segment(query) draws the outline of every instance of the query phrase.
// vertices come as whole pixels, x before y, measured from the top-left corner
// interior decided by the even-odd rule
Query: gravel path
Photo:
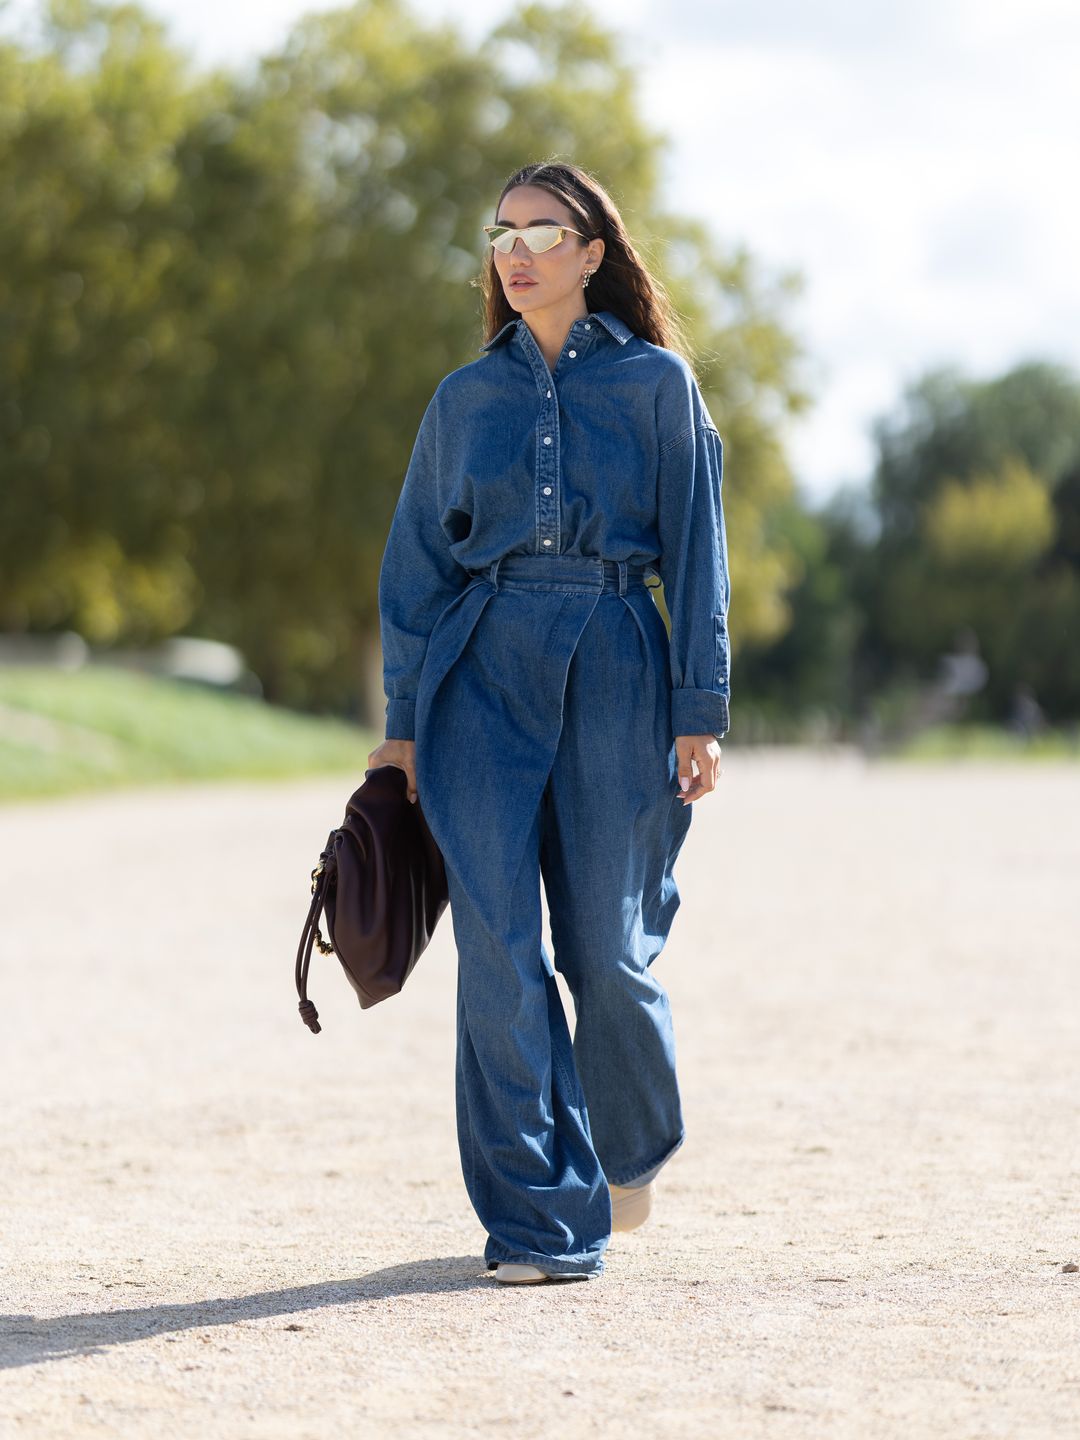
[[[701,802],[676,871],[684,901],[657,970],[672,995],[688,1137],[660,1180],[652,1220],[609,1245],[606,1274],[585,1284],[499,1287],[481,1261],[484,1236],[461,1183],[453,1121],[454,954],[449,913],[402,995],[362,1013],[332,957],[314,956],[311,989],[325,1028],[313,1037],[298,1020],[292,972],[312,864],[362,772],[316,783],[200,785],[0,808],[4,972],[0,1434],[15,1437],[440,1437],[457,1435],[724,1437],[1074,1437],[1080,1430],[1080,1274],[1062,1270],[1080,1259],[1080,967],[1080,768],[1056,763],[1022,766],[868,763],[855,754],[726,750],[719,791]]]

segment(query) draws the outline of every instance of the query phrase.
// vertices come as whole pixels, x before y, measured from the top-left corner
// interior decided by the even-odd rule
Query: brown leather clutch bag
[[[312,899],[297,953],[295,974],[301,1017],[314,1034],[321,1030],[315,1005],[307,998],[307,978],[313,942],[325,954],[335,953],[364,1010],[399,992],[429,941],[449,898],[443,858],[424,820],[419,798],[410,804],[405,771],[397,766],[385,765],[367,770],[365,780],[348,800],[343,824],[332,831],[311,875]],[[324,942],[318,923],[320,912],[324,914],[330,943]]]

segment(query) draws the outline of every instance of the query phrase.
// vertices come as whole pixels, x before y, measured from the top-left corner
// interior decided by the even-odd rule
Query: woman
[[[728,572],[721,494],[722,446],[688,361],[667,343],[675,329],[663,292],[637,256],[611,198],[591,176],[571,164],[538,163],[515,172],[500,195],[484,277],[487,339],[481,356],[442,379],[423,417],[389,533],[379,584],[388,737],[367,762],[401,766],[445,859],[458,960],[456,1116],[465,1187],[488,1236],[484,1259],[504,1284],[601,1275],[612,1229],[633,1229],[649,1214],[654,1177],[685,1140],[668,995],[651,971],[681,900],[671,870],[690,826],[692,804],[715,788],[729,701]],[[552,966],[563,974],[575,1001],[576,1027],[572,1042]],[[663,581],[671,636],[644,580],[650,571]],[[548,902],[554,962],[542,942],[541,875]]]

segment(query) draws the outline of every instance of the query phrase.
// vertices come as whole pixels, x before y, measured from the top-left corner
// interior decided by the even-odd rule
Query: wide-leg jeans
[[[669,996],[653,970],[681,901],[672,870],[691,823],[692,810],[678,798],[667,631],[639,567],[587,557],[514,554],[483,570],[443,613],[432,636],[417,698],[417,784],[426,818],[446,860],[457,961],[456,1115],[463,1176],[471,1202],[488,1235],[484,1260],[533,1263],[550,1273],[601,1274],[611,1231],[610,1184],[643,1184],[656,1174],[685,1140]],[[554,971],[564,976],[576,1010],[572,1038]],[[552,954],[542,936],[541,881],[547,898]]]

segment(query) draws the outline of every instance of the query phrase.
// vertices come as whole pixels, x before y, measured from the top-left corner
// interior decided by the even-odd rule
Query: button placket
[[[536,480],[537,490],[536,503],[539,546],[541,551],[558,553],[559,506],[555,494],[558,477],[558,425],[557,402],[554,396],[554,386],[545,386],[545,395],[539,422],[541,431]]]
[[[539,553],[559,553],[561,516],[558,497],[559,465],[559,426],[558,401],[550,370],[531,334],[522,337],[541,394],[541,404],[537,422],[536,470],[535,483],[536,548]]]

